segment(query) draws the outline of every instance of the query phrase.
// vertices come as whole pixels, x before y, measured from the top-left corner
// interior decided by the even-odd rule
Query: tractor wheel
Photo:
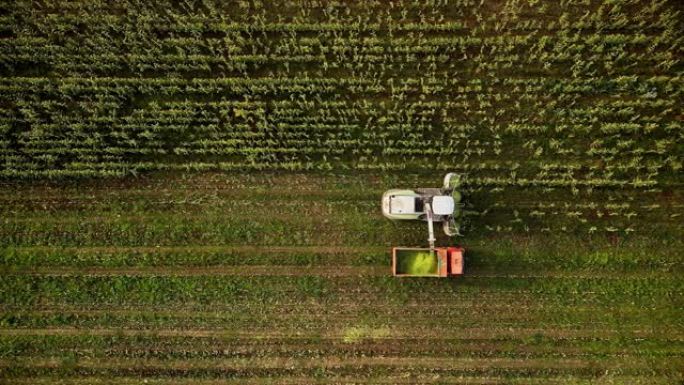
[[[445,220],[443,223],[443,227],[444,233],[448,236],[459,236],[461,235],[460,230],[460,226],[452,219],[448,219],[450,220]]]
[[[443,188],[446,189],[454,189],[461,185],[460,184],[461,177],[460,175],[456,173],[450,172],[445,175],[443,182]]]

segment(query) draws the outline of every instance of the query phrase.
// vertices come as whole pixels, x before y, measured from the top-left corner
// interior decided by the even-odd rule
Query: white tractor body
[[[394,220],[422,220],[428,222],[430,243],[434,243],[433,222],[442,222],[444,231],[448,236],[459,235],[460,224],[456,221],[461,215],[463,205],[460,201],[461,193],[457,190],[461,184],[461,176],[452,172],[445,176],[442,188],[395,189],[387,190],[382,197],[382,212],[385,217]]]

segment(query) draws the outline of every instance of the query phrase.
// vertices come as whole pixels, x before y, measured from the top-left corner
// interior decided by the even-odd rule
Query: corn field
[[[681,382],[684,351],[682,241],[684,129],[684,3],[674,0],[391,0],[385,1],[283,0],[89,0],[0,1],[0,383],[312,383],[485,383],[664,384]],[[436,186],[447,171],[462,174],[468,214],[465,238],[437,240],[467,246],[466,276],[459,281],[396,280],[389,277],[389,247],[425,243],[424,224],[394,224],[381,218],[379,200],[384,189]]]

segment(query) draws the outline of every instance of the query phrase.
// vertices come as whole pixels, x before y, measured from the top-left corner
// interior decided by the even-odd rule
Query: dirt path
[[[418,338],[471,339],[522,338],[540,336],[559,339],[594,338],[613,338],[627,335],[642,338],[665,337],[672,341],[684,342],[684,332],[672,330],[633,329],[628,331],[608,328],[567,328],[563,329],[498,327],[465,327],[467,328],[435,329],[406,329],[394,328],[385,336],[374,337],[375,340],[392,339],[401,339],[412,340]],[[36,329],[12,329],[2,328],[0,332],[0,336],[147,336],[170,337],[213,338],[272,339],[299,339],[318,338],[335,340],[344,339],[347,335],[346,330],[321,330],[294,331],[266,329],[262,330],[241,331],[214,329],[193,329],[189,330],[175,329],[128,329],[106,328],[58,328]]]
[[[213,379],[183,378],[146,378],[144,384],[157,385],[230,385],[234,384],[255,385],[267,384],[272,385],[331,384],[407,384],[414,385],[418,383],[427,384],[458,384],[481,385],[516,384],[544,385],[548,384],[585,385],[589,380],[581,377],[569,378],[565,376],[555,376],[549,375],[538,378],[526,377],[521,379],[508,376],[473,376],[461,375],[457,376],[437,375],[418,379],[403,375],[401,376],[386,376],[382,378],[360,378],[356,376],[340,376],[321,378],[286,376],[276,378],[270,377],[266,378],[260,377],[229,379],[231,378]],[[82,376],[63,380],[61,384],[88,385],[140,385],[141,381],[140,377],[110,377]],[[611,384],[634,384],[643,383],[643,376],[615,375],[590,379],[591,384]],[[28,377],[12,379],[14,384],[54,384],[54,377]],[[648,381],[649,385],[672,385],[673,377],[665,376],[659,377],[651,376]]]
[[[322,368],[333,369],[347,367],[370,367],[377,366],[401,368],[423,368],[452,370],[512,369],[574,369],[601,366],[606,368],[615,366],[618,362],[632,369],[648,369],[650,364],[648,360],[633,357],[625,358],[588,359],[568,358],[465,358],[443,357],[343,357],[327,356],[323,358],[314,357],[306,358],[270,357],[263,358],[177,359],[143,359],[111,358],[101,359],[83,358],[78,360],[77,367],[84,368],[124,369],[146,368],[151,369],[178,369],[182,370],[195,369],[286,369],[290,368],[305,369]],[[18,365],[37,368],[58,368],[63,365],[61,358],[30,358],[15,360],[0,360],[0,367],[8,367],[12,365]]]

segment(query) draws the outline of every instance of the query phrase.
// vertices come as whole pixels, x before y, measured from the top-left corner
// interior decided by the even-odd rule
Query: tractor
[[[435,247],[434,222],[441,222],[444,233],[449,237],[461,235],[461,221],[463,214],[462,194],[459,190],[462,180],[461,175],[454,173],[447,173],[443,180],[443,187],[437,188],[393,189],[387,190],[382,197],[382,212],[384,216],[392,220],[418,220],[427,222],[429,248],[418,248],[396,247],[392,249],[393,263],[393,275],[398,276],[435,276],[444,277],[452,275],[459,275],[463,273],[463,259],[464,249],[460,247]]]

